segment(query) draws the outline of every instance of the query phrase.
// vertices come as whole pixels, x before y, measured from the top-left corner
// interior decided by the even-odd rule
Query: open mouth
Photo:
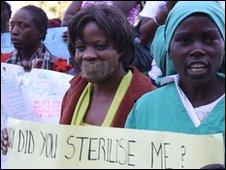
[[[188,71],[193,74],[200,74],[206,72],[208,69],[208,65],[204,63],[193,63],[188,66]]]

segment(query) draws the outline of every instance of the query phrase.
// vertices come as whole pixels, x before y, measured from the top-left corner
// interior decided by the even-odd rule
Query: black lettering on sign
[[[105,138],[90,137],[78,136],[70,135],[67,139],[66,145],[70,146],[70,151],[72,151],[68,154],[64,155],[66,159],[71,159],[76,155],[78,155],[78,161],[104,161],[109,163],[114,164],[116,163],[120,165],[135,166],[135,163],[133,163],[133,159],[135,156],[133,150],[134,144],[137,142],[134,140],[119,139]],[[44,148],[46,142],[46,138],[43,134],[44,145],[43,148]],[[78,151],[76,147],[75,143],[79,145],[80,145],[80,147]]]
[[[183,144],[180,148],[182,151],[181,156],[181,160],[183,163],[184,159],[184,158],[186,154],[186,148]],[[181,168],[184,168],[183,164],[182,163]]]
[[[88,137],[76,137],[77,139],[81,139],[81,146],[79,156],[79,161],[81,161],[83,149],[83,143],[84,139],[88,139]]]
[[[111,163],[115,163],[115,161],[112,157],[112,151],[113,153],[112,149],[113,145],[112,143],[112,139],[109,139],[109,155],[108,153],[109,157],[109,162]]]
[[[124,162],[123,160],[122,163],[119,159],[119,164],[121,165],[125,165],[127,160],[126,157],[127,159],[127,152],[125,147],[122,142],[124,141],[124,139],[120,139],[119,141],[119,145],[121,152],[122,150],[125,156]]]
[[[35,146],[34,141],[34,137],[31,131],[29,130],[25,130],[24,132],[21,130],[19,130],[18,135],[19,135],[18,138],[18,150],[16,151],[20,152],[24,152],[26,154],[32,154],[34,150]]]
[[[47,131],[44,136],[43,132],[40,132],[42,136],[43,142],[42,149],[40,155],[43,155],[48,158],[50,157],[51,158],[56,158],[57,148],[57,134],[48,133]],[[44,151],[45,149],[45,153]]]
[[[157,151],[156,147],[152,141],[151,143],[151,168],[153,168],[154,164],[154,155],[155,157],[154,152],[158,158],[159,155],[161,151],[161,156],[160,154],[161,158],[160,161],[161,159],[161,170],[163,166],[162,165],[162,142],[160,145]]]
[[[96,150],[91,149],[93,148],[92,145],[92,140],[98,140],[98,138],[90,138],[89,141],[89,145],[88,156],[88,160],[97,160],[97,158],[91,157],[91,152],[96,152]]]
[[[130,143],[137,143],[133,140],[128,140],[128,165],[131,166],[135,166],[135,164],[130,163],[130,157],[134,157],[135,155],[130,152],[131,150],[131,149],[130,145],[131,147]]]
[[[100,155],[103,155],[104,159],[105,162],[106,160],[106,152],[105,143],[105,139],[103,138],[99,138],[99,142],[98,153],[98,160],[102,159],[100,157]],[[101,152],[102,151],[104,152]],[[101,154],[102,153],[104,154]]]
[[[20,129],[19,131],[18,144],[18,152],[21,152],[23,150],[24,146],[24,135],[22,131]]]
[[[70,142],[70,139],[74,138],[74,135],[70,135],[67,139],[67,144],[71,146],[72,146],[72,150],[71,148],[72,152],[71,156],[69,156],[65,155],[66,160],[67,159],[70,159],[74,156],[75,152],[75,145],[74,147],[73,143]]]
[[[157,165],[159,165],[160,162],[160,168],[159,166],[158,169],[159,168],[162,169],[171,169],[167,167],[166,160],[169,156],[168,157],[166,150],[167,152],[167,148],[165,148],[171,144],[169,143],[161,143],[158,145],[156,145],[159,147],[156,147],[156,146],[152,141],[151,143],[151,169],[152,167],[153,169],[154,165]],[[156,166],[155,167],[156,169],[157,167]]]
[[[170,169],[167,167],[166,160],[168,157],[169,157],[166,152],[166,146],[168,145],[169,147],[170,143],[164,143],[164,166],[165,164],[164,169]]]

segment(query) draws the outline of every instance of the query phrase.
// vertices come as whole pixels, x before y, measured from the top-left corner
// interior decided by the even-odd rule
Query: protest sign
[[[7,126],[7,117],[9,116],[14,117],[20,119],[57,123],[59,122],[60,110],[61,105],[63,96],[70,85],[69,82],[73,76],[53,71],[32,68],[31,72],[25,72],[23,68],[19,66],[11,64],[1,63],[1,129]],[[1,154],[1,168],[5,169],[5,157]]]
[[[11,37],[9,32],[5,33],[1,33],[1,53],[5,53],[12,52],[14,49],[13,44],[11,42]]]
[[[47,30],[47,34],[44,43],[49,50],[52,54],[58,57],[67,59],[69,62],[70,55],[67,46],[67,44],[63,41],[62,36],[64,31],[67,31],[67,27],[58,27],[54,28],[50,28]],[[4,53],[8,53],[13,51],[14,49],[13,45],[11,42],[11,36],[9,32],[7,33],[2,33],[1,36],[1,52]]]
[[[63,97],[63,96],[70,85],[69,82],[74,76],[54,71],[33,68],[30,72],[25,72],[21,66],[11,64],[1,63],[1,116],[4,122],[7,116],[10,116],[21,119],[29,120],[46,121],[54,123],[58,123],[60,114],[60,109]]]
[[[43,168],[47,169],[68,168],[94,168],[98,169],[125,168],[129,169],[136,168],[163,169],[200,168],[208,164],[220,163],[224,164],[224,146],[221,134],[211,135],[196,135],[167,132],[140,130],[117,128],[108,128],[93,126],[79,126],[61,125],[42,123],[34,123],[34,122],[10,119],[9,137],[10,147],[8,153],[8,168]]]

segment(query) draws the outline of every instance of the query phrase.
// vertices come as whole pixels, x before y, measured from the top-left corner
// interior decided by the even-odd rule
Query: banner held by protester
[[[200,168],[208,164],[220,163],[224,164],[224,146],[221,134],[213,135],[200,135],[182,134],[169,132],[151,131],[116,128],[106,128],[93,126],[91,127],[79,127],[67,125],[59,125],[51,124],[10,119],[9,137],[10,145],[8,156],[8,167],[11,168],[94,168],[145,168],[153,169],[190,168]]]

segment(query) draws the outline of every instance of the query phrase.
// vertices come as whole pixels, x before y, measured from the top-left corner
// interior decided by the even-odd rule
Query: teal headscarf
[[[225,39],[225,13],[223,8],[219,2],[215,1],[178,1],[173,8],[169,13],[166,20],[165,26],[160,27],[158,28],[152,43],[151,47],[151,51],[152,55],[155,60],[158,67],[162,70],[165,75],[162,77],[174,74],[176,74],[176,72],[174,69],[172,60],[167,56],[168,54],[170,43],[174,33],[179,24],[186,18],[191,15],[195,13],[202,13],[207,14],[211,20],[215,23],[218,28],[223,39],[224,41]],[[223,64],[222,62],[223,66],[225,61],[225,56],[221,56],[223,57]],[[222,72],[224,73],[224,68]]]
[[[186,18],[191,15],[195,13],[202,13],[207,14],[211,20],[215,23],[219,30],[224,41],[225,39],[225,13],[220,3],[216,1],[180,1],[176,3],[176,4],[170,12],[167,17],[167,19],[165,25],[165,30],[164,35],[166,42],[166,50],[168,53],[169,49],[170,42],[176,29],[181,22]]]
[[[166,62],[163,56],[166,56],[165,44],[164,33],[165,25],[161,25],[163,26],[159,26],[155,33],[155,34],[154,38],[151,44],[150,51],[151,55],[155,61],[157,66],[160,68],[163,74],[164,75],[159,76],[155,79],[155,83],[158,85],[160,85],[160,82],[162,78],[166,75]]]

